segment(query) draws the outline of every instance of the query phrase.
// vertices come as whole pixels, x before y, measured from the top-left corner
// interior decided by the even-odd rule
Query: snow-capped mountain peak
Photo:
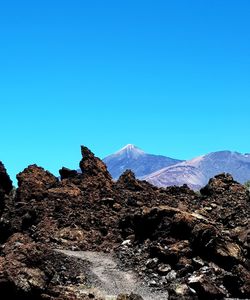
[[[129,157],[136,157],[142,155],[146,154],[145,153],[144,151],[132,144],[128,144],[122,148],[115,153],[115,155],[125,155]]]
[[[155,155],[149,154],[143,151],[143,150],[132,144],[128,144],[116,152],[103,159],[107,166],[111,174],[115,179],[119,177],[126,169],[130,169],[134,172],[137,177],[142,177],[162,168],[181,162],[180,160],[174,159],[167,157],[159,155]]]
[[[186,161],[171,158],[160,155],[149,154],[132,144],[128,144],[113,154],[103,159],[103,160],[107,165],[109,171],[115,180],[127,169],[131,169],[135,174],[137,178],[146,180],[155,185],[165,187],[175,185],[180,186],[187,183],[193,190],[198,190],[202,187],[207,184],[208,180],[214,176],[221,173],[229,173],[233,175],[234,179],[242,183],[250,180],[250,154],[246,153],[242,154],[238,152],[225,150],[221,151],[211,152],[207,154],[196,157]]]

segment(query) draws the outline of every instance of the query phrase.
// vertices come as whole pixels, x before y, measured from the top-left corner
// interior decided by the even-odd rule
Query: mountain
[[[114,179],[117,179],[125,170],[130,169],[135,173],[136,177],[142,177],[147,175],[158,170],[181,162],[181,160],[171,158],[160,155],[147,154],[139,148],[131,144],[127,145],[115,153],[110,155],[103,159],[104,162],[107,166],[109,171]]]
[[[179,186],[186,184],[193,189],[198,190],[206,184],[211,177],[221,173],[230,173],[238,182],[243,183],[250,179],[250,154],[242,154],[237,152],[225,151],[221,151],[217,152],[214,152],[183,162],[176,164],[176,165],[164,168],[144,177],[144,179],[157,186],[168,186],[175,185]]]

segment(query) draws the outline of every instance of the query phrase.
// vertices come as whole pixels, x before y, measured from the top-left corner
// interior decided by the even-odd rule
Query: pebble
[[[154,280],[150,280],[152,281],[149,281],[148,285],[151,286],[157,286],[157,282]]]
[[[125,240],[122,242],[122,246],[124,246],[127,245],[125,246],[131,245],[131,240]]]
[[[167,273],[171,271],[171,266],[168,264],[160,264],[158,268],[158,272],[162,275],[166,275]]]
[[[148,259],[146,263],[146,266],[151,269],[155,268],[157,266],[158,262],[158,258],[151,258],[153,259]]]
[[[168,281],[172,281],[176,279],[176,275],[177,275],[176,271],[173,270],[169,272],[166,276],[166,278]]]

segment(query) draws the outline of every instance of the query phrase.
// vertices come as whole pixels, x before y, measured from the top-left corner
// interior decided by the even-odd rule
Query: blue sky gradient
[[[188,159],[208,152],[227,149],[242,152],[250,152],[249,130],[250,126],[250,1],[212,0],[204,1],[196,0],[156,1],[139,0],[47,1],[10,1],[0,3],[0,97],[1,131],[0,159],[4,162],[12,177],[29,164],[36,163],[55,173],[62,165],[73,168],[77,167],[80,156],[80,143],[90,147],[98,156],[103,157],[117,150],[126,144],[133,143],[150,153],[161,154],[177,158]]]

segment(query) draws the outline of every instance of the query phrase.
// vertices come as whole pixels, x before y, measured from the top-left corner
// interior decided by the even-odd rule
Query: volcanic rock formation
[[[4,200],[4,196],[9,194],[11,191],[13,187],[12,184],[12,182],[2,162],[0,160],[0,209],[3,208]]]
[[[0,212],[0,287],[1,299],[47,299],[51,300],[80,299],[106,299],[100,293],[97,281],[93,279],[95,275],[89,272],[91,262],[77,258],[77,251],[93,251],[114,256],[120,269],[129,275],[131,270],[146,287],[165,296],[156,299],[220,299],[228,297],[243,298],[250,298],[250,237],[249,218],[250,214],[249,193],[245,187],[234,181],[228,173],[215,176],[200,193],[195,193],[186,186],[178,187],[158,188],[145,181],[138,181],[131,171],[127,171],[114,183],[104,163],[85,147],[82,147],[81,174],[66,168],[60,170],[61,180],[37,165],[30,166],[18,175],[18,187],[16,193],[12,193],[12,184],[2,164],[0,166],[0,198],[2,205]],[[140,295],[121,290],[121,295],[116,295],[117,299],[141,299]],[[75,251],[75,256],[66,256],[67,250]]]

